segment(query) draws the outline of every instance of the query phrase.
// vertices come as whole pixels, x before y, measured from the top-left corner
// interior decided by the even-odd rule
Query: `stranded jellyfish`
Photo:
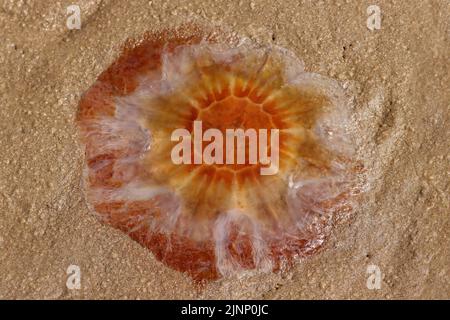
[[[298,259],[316,252],[322,245],[335,221],[350,211],[357,188],[356,181],[358,170],[347,134],[348,112],[340,86],[330,79],[304,71],[302,62],[286,49],[272,46],[259,46],[246,41],[233,44],[202,35],[198,30],[189,34],[175,30],[146,35],[140,43],[128,43],[119,57],[98,79],[81,99],[77,119],[86,159],[84,185],[87,201],[99,220],[124,232],[152,252],[156,258],[172,268],[186,273],[196,280],[210,280],[251,271],[277,271],[285,269]]]

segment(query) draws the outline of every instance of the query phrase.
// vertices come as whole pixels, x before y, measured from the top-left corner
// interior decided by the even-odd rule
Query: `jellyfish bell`
[[[269,46],[258,46],[245,41],[237,46],[208,40],[202,37],[167,31],[156,35],[149,35],[138,44],[127,48],[114,64],[104,72],[81,99],[77,120],[86,157],[86,174],[84,183],[87,200],[101,221],[125,232],[152,252],[163,263],[198,280],[210,280],[251,271],[278,271],[321,248],[335,220],[352,209],[358,171],[347,132],[347,109],[341,88],[333,80],[304,71],[302,62],[286,49]],[[271,167],[276,159],[276,168],[267,174],[261,173]]]

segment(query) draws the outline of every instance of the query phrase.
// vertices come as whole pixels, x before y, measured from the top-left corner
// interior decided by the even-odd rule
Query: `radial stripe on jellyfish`
[[[349,122],[348,108],[339,85],[331,79],[305,71],[302,62],[286,49],[273,46],[259,46],[246,40],[234,45],[212,39],[197,32],[186,34],[168,30],[157,34],[147,34],[141,42],[127,45],[117,59],[81,98],[77,120],[86,160],[84,183],[87,202],[101,221],[121,230],[152,252],[156,258],[172,268],[186,273],[196,280],[210,280],[252,271],[275,272],[289,267],[295,260],[309,255],[321,248],[336,219],[352,210],[358,172],[347,130]],[[250,150],[249,134],[240,143],[228,144],[231,140],[206,137],[209,128],[227,137],[227,129],[240,129],[244,132],[269,132],[265,140],[258,136],[257,154]],[[186,134],[182,138],[194,138],[197,123],[202,125],[200,146],[189,140],[179,155],[186,161],[181,163],[173,160],[173,155],[180,142],[173,139],[174,131],[182,129]],[[278,154],[277,170],[272,174],[260,174],[267,165],[260,157],[264,149],[269,157]],[[217,148],[212,153],[214,161],[195,162],[195,153],[211,150],[212,141]],[[277,148],[269,144],[274,131],[278,133]],[[227,154],[235,160],[241,150],[244,161],[226,161]],[[250,161],[251,154],[259,159]]]

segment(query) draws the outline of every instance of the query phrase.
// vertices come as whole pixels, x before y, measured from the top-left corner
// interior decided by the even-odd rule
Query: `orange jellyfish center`
[[[257,104],[245,98],[238,98],[233,96],[229,96],[223,100],[213,103],[204,110],[201,110],[198,119],[203,121],[203,125],[204,129],[212,128],[216,128],[220,130],[225,134],[225,129],[235,129],[239,128],[244,129],[268,129],[276,127],[272,124],[271,115],[265,112],[260,104]]]
[[[205,108],[200,110],[196,119],[202,121],[203,130],[214,129],[219,129],[225,138],[223,142],[223,150],[227,151],[226,140],[226,135],[227,129],[241,129],[245,131],[248,129],[255,129],[255,133],[260,129],[269,130],[276,127],[273,123],[271,115],[264,110],[262,105],[254,102],[247,96],[238,97],[234,95],[229,95],[218,101],[214,101]],[[245,149],[245,163],[239,164],[236,159],[238,152],[238,143],[233,143],[234,150],[232,151],[234,159],[232,164],[226,164],[226,154],[223,154],[223,164],[213,164],[218,168],[226,169],[236,171],[247,169],[252,166],[255,170],[259,168],[258,164],[251,164],[249,160],[250,154],[250,143],[259,143],[258,136],[256,136],[257,140],[253,141],[246,139],[244,147]],[[270,138],[270,131],[268,135]]]

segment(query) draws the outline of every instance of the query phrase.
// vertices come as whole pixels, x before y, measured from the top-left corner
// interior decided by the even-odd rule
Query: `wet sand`
[[[450,84],[450,4],[446,1],[415,1],[410,3],[377,1],[382,13],[381,29],[371,31],[366,27],[367,8],[373,2],[359,1],[251,1],[140,1],[79,1],[82,23],[80,30],[68,30],[66,8],[73,2],[15,1],[0,1],[1,46],[0,51],[0,165],[0,298],[105,299],[255,298],[259,299],[352,298],[450,298],[450,226],[448,156],[450,141],[449,118]],[[169,268],[156,260],[150,252],[121,232],[100,224],[87,208],[80,183],[83,163],[83,151],[79,142],[74,119],[81,96],[116,58],[124,41],[150,30],[165,28],[192,20],[212,23],[263,44],[275,44],[292,50],[304,61],[307,71],[319,73],[338,80],[352,99],[352,123],[359,134],[356,143],[358,156],[366,168],[368,188],[360,205],[349,219],[337,225],[322,251],[314,256],[298,263],[291,271],[280,274],[261,274],[221,280],[196,288],[188,277]],[[81,288],[71,290],[66,287],[68,265],[79,265],[81,273]],[[367,289],[368,265],[377,265],[382,274],[381,289]]]

